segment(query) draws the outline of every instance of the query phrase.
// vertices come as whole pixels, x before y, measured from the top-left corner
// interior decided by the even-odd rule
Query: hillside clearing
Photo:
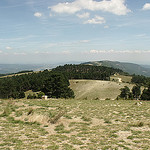
[[[120,93],[120,89],[124,87],[124,86],[128,86],[131,90],[134,85],[133,84],[125,83],[120,83],[109,81],[93,80],[70,80],[70,88],[74,91],[76,100],[77,99],[89,99],[93,100],[98,99],[100,100],[111,99],[113,100],[117,98],[117,97]]]
[[[150,149],[149,143],[150,141],[150,103],[145,101],[144,100],[143,105],[139,106],[135,105],[135,101],[110,101],[88,100],[77,100],[73,99],[65,100],[61,99],[55,100],[57,99],[52,100],[15,100],[11,101],[7,100],[0,100],[0,149],[25,149],[29,150],[34,149],[57,150],[96,150],[100,149],[104,150],[109,149],[116,149],[141,150],[145,149],[146,150]],[[65,113],[59,118],[55,124],[50,123],[49,119],[55,117],[61,110],[65,110]]]

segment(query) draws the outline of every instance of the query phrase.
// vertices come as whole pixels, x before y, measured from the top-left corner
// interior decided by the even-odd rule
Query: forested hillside
[[[25,96],[25,92],[29,90],[31,90],[35,92],[42,92],[50,97],[61,98],[73,98],[74,94],[72,90],[68,87],[69,85],[69,79],[84,79],[105,80],[109,80],[110,76],[117,72],[118,73],[122,73],[124,72],[120,70],[107,67],[103,67],[84,65],[63,65],[65,66],[61,66],[57,67],[51,71],[46,70],[42,72],[34,73],[34,72],[29,74],[17,75],[11,77],[3,78],[0,79],[0,98],[24,98]]]
[[[49,72],[48,70],[44,70],[46,71],[36,73],[26,74],[18,76],[14,76],[6,78],[1,78],[0,81],[0,98],[24,98],[25,96],[24,92],[31,90],[35,92],[41,91],[42,92],[43,92],[50,97],[61,98],[70,98],[74,97],[74,93],[73,92],[68,86],[69,86],[69,82],[68,80],[63,74],[59,73]]]
[[[141,85],[142,86],[149,86],[150,84],[150,77],[148,77],[137,75],[133,75],[131,82],[137,84]]]
[[[102,80],[109,80],[110,76],[116,73],[123,74],[125,73],[121,70],[119,69],[109,68],[111,67],[98,66],[82,65],[69,65],[71,64],[57,67],[51,71],[60,72],[64,74],[70,79],[85,79]]]

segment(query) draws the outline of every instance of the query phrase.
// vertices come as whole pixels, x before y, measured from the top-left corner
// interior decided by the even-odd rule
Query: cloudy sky
[[[60,62],[81,61],[104,60],[108,60],[146,64],[150,65],[150,0],[0,0],[0,63],[53,63]]]

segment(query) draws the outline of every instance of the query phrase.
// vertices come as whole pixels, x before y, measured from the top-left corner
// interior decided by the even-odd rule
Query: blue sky
[[[108,60],[146,64],[150,65],[150,0],[0,0],[0,63],[54,63],[60,62],[81,61]]]

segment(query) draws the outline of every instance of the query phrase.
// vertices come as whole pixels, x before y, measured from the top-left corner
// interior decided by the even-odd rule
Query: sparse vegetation
[[[52,118],[50,118],[50,123],[54,124],[66,113],[63,109],[62,111],[58,112],[58,114],[57,114]]]
[[[150,128],[149,123],[150,122],[149,111],[150,104],[149,101],[143,101],[143,105],[139,107],[133,103],[137,102],[135,100],[129,101],[131,100],[126,101],[122,100],[117,101],[107,100],[109,101],[91,100],[80,100],[72,99],[66,100],[58,99],[44,100],[36,99],[34,100],[13,100],[13,103],[7,100],[1,100],[0,107],[1,116],[0,119],[0,126],[1,130],[0,141],[0,149],[59,149],[73,150],[80,149],[92,149],[90,150],[99,149],[129,149],[142,149],[149,149],[149,140],[150,136],[149,132]],[[51,118],[55,118],[56,116],[56,120],[55,124],[49,122]],[[4,110],[7,115],[3,115]],[[34,113],[31,112],[34,107]],[[30,115],[27,114],[31,111]],[[60,113],[64,111],[66,113]]]

